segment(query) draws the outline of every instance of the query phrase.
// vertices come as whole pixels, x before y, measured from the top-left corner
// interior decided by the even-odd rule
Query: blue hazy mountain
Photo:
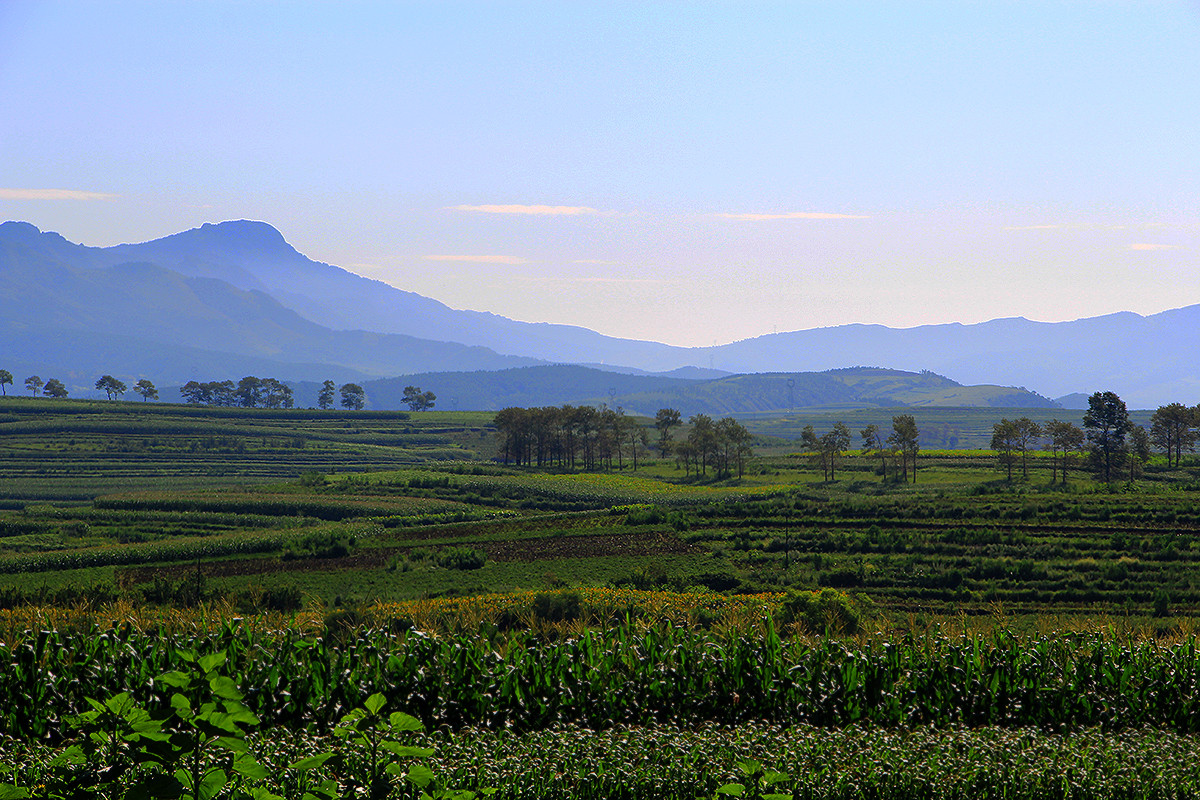
[[[454,310],[439,302],[305,257],[266,223],[241,221],[208,225],[149,242],[94,249],[23,223],[0,224],[0,283],[8,313],[0,328],[9,343],[22,331],[26,342],[47,334],[44,356],[54,355],[50,334],[120,336],[146,343],[145,365],[174,363],[147,355],[153,348],[180,347],[213,352],[283,364],[336,367],[354,375],[391,376],[428,371],[494,370],[546,362],[586,364],[617,371],[659,374],[685,368],[677,377],[710,377],[718,373],[819,372],[860,364],[916,372],[927,369],[962,383],[1024,387],[1048,397],[1113,390],[1137,408],[1175,401],[1193,403],[1200,394],[1200,380],[1191,364],[1200,342],[1200,305],[1144,316],[1127,312],[1061,323],[1041,323],[1015,317],[968,325],[953,323],[900,329],[861,324],[809,329],[763,336],[714,347],[690,348],[606,336],[577,326],[517,322],[487,312]]]

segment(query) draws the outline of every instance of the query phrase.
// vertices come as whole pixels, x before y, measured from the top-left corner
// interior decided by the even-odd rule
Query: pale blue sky
[[[303,253],[448,303],[532,321],[574,322],[612,334],[699,346],[778,331],[854,322],[899,326],[1011,316],[1057,321],[1127,309],[1147,313],[1200,301],[1200,4],[1194,2],[558,3],[41,2],[0,2],[0,219],[21,219],[91,245],[147,240],[212,221],[250,217],[272,223]]]

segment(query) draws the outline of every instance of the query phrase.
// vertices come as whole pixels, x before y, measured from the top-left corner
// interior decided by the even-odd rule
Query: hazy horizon
[[[16,2],[0,5],[0,144],[0,218],[22,220],[93,247],[145,241],[225,219],[257,219],[273,225],[302,254],[463,309],[487,311],[518,320],[580,325],[610,335],[700,348],[778,332],[860,323],[902,327],[1019,317],[1052,323],[1130,310],[1145,315],[1200,302],[1200,195],[1194,132],[1200,128],[1200,5],[1185,2],[1079,3],[668,4],[424,3]]]

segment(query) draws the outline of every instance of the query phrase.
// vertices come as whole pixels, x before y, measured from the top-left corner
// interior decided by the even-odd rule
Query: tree
[[[109,400],[112,400],[114,395],[119,396],[123,395],[127,389],[126,385],[123,382],[111,375],[105,374],[94,384],[96,389],[105,391]]]
[[[41,376],[33,375],[26,378],[24,382],[25,387],[30,390],[33,396],[36,397],[42,389],[44,383],[40,377]]]
[[[1110,484],[1123,465],[1127,454],[1125,438],[1131,426],[1125,403],[1114,392],[1096,392],[1089,397],[1089,407],[1084,416],[1084,426],[1090,446],[1090,456],[1093,468],[1106,484]]]
[[[260,384],[260,397],[264,407],[273,409],[284,408],[292,408],[294,403],[292,388],[275,378],[263,378]]]
[[[254,376],[246,376],[237,383],[236,393],[237,403],[242,407],[252,408],[257,406],[263,401],[264,388],[262,379]]]
[[[1042,428],[1038,423],[1027,417],[1022,417],[1014,422],[1017,449],[1021,455],[1022,473],[1024,479],[1028,480],[1027,456],[1031,447],[1040,441],[1043,434]]]
[[[7,370],[0,369],[0,395],[6,396],[6,391],[4,388],[5,385],[12,385],[14,379],[12,373]]]
[[[1129,478],[1131,482],[1142,473],[1145,465],[1149,462],[1152,453],[1150,437],[1145,428],[1135,424],[1130,431],[1130,439]]]
[[[1083,430],[1072,423],[1053,419],[1044,425],[1044,432],[1048,440],[1047,449],[1052,450],[1052,485],[1057,480],[1057,471],[1061,471],[1061,481],[1064,486],[1067,482],[1068,466],[1074,462],[1076,454],[1082,450],[1085,439],[1085,434]]]
[[[707,466],[714,461],[717,439],[713,421],[708,415],[697,414],[689,418],[690,431],[688,437],[689,442],[693,445],[694,451],[693,459],[699,459],[702,475],[707,475]]]
[[[991,448],[996,454],[1000,467],[1007,467],[1007,481],[1012,482],[1012,470],[1015,459],[1014,452],[1017,448],[1017,439],[1018,435],[1016,425],[1013,421],[1002,418],[1001,422],[995,423],[993,427],[993,435],[991,441]]]
[[[332,380],[325,380],[318,395],[317,401],[319,409],[328,410],[333,406],[336,390],[336,386]]]
[[[888,437],[887,441],[895,447],[899,452],[901,462],[903,481],[908,482],[908,463],[912,462],[912,482],[916,484],[917,468],[916,458],[919,451],[919,430],[912,415],[905,414],[893,416],[893,434]]]
[[[744,473],[744,460],[749,451],[750,433],[739,423],[731,417],[726,417],[716,422],[714,426],[718,472],[725,475],[732,475],[732,464],[736,462],[738,466],[738,478],[742,477]]]
[[[144,378],[137,381],[134,387],[134,391],[143,397],[143,402],[153,399],[158,399],[159,395],[153,382]]]
[[[656,414],[655,421],[655,426],[659,433],[658,448],[660,452],[660,457],[665,458],[670,451],[672,442],[671,429],[682,424],[681,412],[673,408],[660,408]]]
[[[1180,467],[1183,450],[1193,451],[1197,438],[1197,433],[1193,429],[1197,423],[1197,415],[1195,410],[1177,402],[1157,408],[1151,418],[1150,440],[1153,444],[1166,452],[1168,466]]]
[[[68,395],[68,391],[62,382],[55,378],[51,378],[44,384],[44,392],[46,396],[58,399],[66,398]]]
[[[352,383],[345,383],[340,388],[341,405],[349,410],[363,410],[365,403],[365,392],[360,385]]]
[[[409,408],[412,412],[424,411],[434,407],[436,396],[432,391],[422,391],[420,387],[410,386],[405,387],[403,394],[402,400]]]
[[[859,433],[863,443],[862,454],[866,456],[873,452],[878,453],[881,459],[881,472],[883,480],[886,482],[887,478],[886,468],[887,464],[886,460],[887,450],[884,446],[884,443],[880,436],[878,425],[873,423],[868,425]]]
[[[801,434],[801,439],[807,449],[816,453],[815,460],[820,462],[822,466],[824,479],[829,482],[835,480],[837,459],[844,450],[848,449],[851,442],[851,433],[848,427],[842,422],[837,422],[831,431],[819,437],[811,425],[806,425]]]
[[[838,456],[850,447],[852,436],[850,430],[843,422],[836,422],[829,433],[822,437],[822,445],[829,454],[829,481],[836,481],[835,472]]]

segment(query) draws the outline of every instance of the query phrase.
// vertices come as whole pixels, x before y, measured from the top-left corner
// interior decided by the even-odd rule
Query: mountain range
[[[1014,317],[970,325],[954,323],[899,329],[857,324],[773,334],[714,347],[690,348],[608,336],[577,326],[519,322],[486,312],[454,310],[435,300],[307,258],[290,246],[276,229],[262,222],[237,221],[206,225],[149,242],[100,248],[81,245],[23,222],[0,223],[0,295],[7,301],[0,325],[0,364],[15,374],[47,373],[88,388],[100,372],[150,378],[161,385],[255,374],[296,381],[370,381],[425,373],[493,371],[566,363],[683,381],[749,373],[818,373],[858,365],[945,376],[956,386],[985,384],[1052,397],[1103,390],[1117,391],[1133,408],[1195,400],[1200,380],[1191,362],[1200,337],[1200,305],[1144,316],[1127,312],[1069,322],[1041,323]],[[632,393],[669,391],[660,387]]]

